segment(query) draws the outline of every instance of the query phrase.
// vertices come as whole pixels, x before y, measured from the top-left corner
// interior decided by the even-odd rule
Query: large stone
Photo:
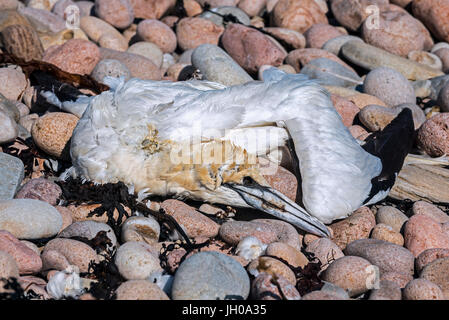
[[[19,158],[0,152],[0,200],[8,200],[13,199],[24,177],[24,167],[23,163]]]

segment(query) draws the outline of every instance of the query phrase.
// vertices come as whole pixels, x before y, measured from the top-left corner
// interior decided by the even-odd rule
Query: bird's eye
[[[245,176],[243,179],[243,185],[248,186],[253,186],[255,184],[255,180],[251,177],[249,176]]]

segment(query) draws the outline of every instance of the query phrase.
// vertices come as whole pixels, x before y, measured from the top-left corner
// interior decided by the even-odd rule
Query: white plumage
[[[73,166],[69,174],[100,183],[123,181],[133,187],[136,192],[148,188],[148,193],[194,198],[206,201],[242,206],[251,206],[238,190],[225,188],[218,184],[215,188],[205,187],[203,191],[191,190],[179,184],[161,182],[163,170],[173,170],[173,166],[168,166],[166,158],[162,159],[159,147],[164,150],[163,141],[169,141],[171,148],[194,144],[195,139],[201,139],[203,147],[214,140],[229,141],[253,154],[264,155],[284,145],[289,137],[293,139],[298,159],[302,182],[303,203],[308,213],[325,223],[347,216],[362,205],[367,198],[371,188],[371,180],[381,172],[382,166],[380,159],[364,151],[343,124],[326,91],[317,84],[301,75],[289,75],[271,67],[264,74],[264,82],[256,81],[232,87],[226,87],[217,83],[196,80],[183,82],[151,81],[132,79],[126,82],[109,78],[110,90],[92,98],[73,133],[71,147]],[[148,137],[149,127],[157,129],[155,151],[151,152],[141,146]],[[270,143],[247,145],[248,137],[265,135],[271,129]],[[231,163],[225,161],[216,172],[221,176],[232,167]]]

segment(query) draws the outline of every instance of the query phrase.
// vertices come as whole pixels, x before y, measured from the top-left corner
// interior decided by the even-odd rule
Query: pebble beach
[[[338,300],[449,300],[449,0],[105,0],[85,1],[63,0],[0,0],[0,300]],[[416,134],[412,148],[387,198],[359,209],[327,225],[331,237],[320,237],[260,211],[187,199],[137,194],[122,182],[102,184],[59,176],[73,165],[70,150],[71,137],[85,109],[69,109],[49,98],[48,91],[65,86],[88,97],[98,95],[109,89],[106,77],[174,82],[206,79],[226,88],[264,79],[264,71],[273,67],[289,74],[301,74],[317,81],[328,93],[345,127],[361,143],[385,128],[406,108],[411,110]],[[264,177],[271,187],[300,204],[301,181],[291,166],[281,164],[274,173]]]

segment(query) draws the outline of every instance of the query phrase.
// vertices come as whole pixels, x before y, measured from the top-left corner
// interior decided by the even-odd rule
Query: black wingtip
[[[387,191],[393,187],[396,177],[403,165],[405,158],[412,148],[416,136],[412,112],[409,108],[404,108],[394,120],[381,131],[375,133],[370,136],[362,147],[364,150],[380,159],[382,163],[382,171],[380,175],[372,180],[372,189],[366,203],[378,193],[382,191]]]

